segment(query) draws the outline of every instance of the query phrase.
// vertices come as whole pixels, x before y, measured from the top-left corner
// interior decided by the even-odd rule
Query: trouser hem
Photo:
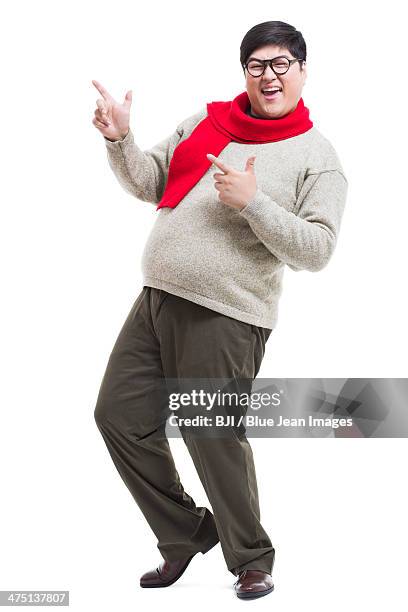
[[[203,554],[205,554],[215,546],[220,542],[218,541],[220,541],[218,536],[214,536],[208,543],[200,552]]]
[[[172,550],[161,550],[161,553],[164,559],[170,562],[178,560],[183,557],[192,556],[200,552],[204,554],[210,550],[220,541],[213,516],[209,510],[205,507],[205,513],[202,521],[197,531],[192,538],[189,544],[180,547],[174,548],[172,546]]]
[[[246,569],[249,570],[258,570],[263,571],[267,573],[272,574],[275,558],[275,551],[273,554],[268,556],[253,560],[241,565],[234,568],[229,568],[229,570],[234,576],[238,576],[240,572]]]

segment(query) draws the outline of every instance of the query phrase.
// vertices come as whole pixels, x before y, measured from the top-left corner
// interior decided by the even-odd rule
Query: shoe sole
[[[264,596],[273,591],[274,589],[274,585],[268,589],[262,591],[256,592],[240,593],[236,593],[237,597],[243,599],[253,599]]]
[[[168,582],[164,582],[160,584],[144,584],[146,585],[141,584],[139,585],[143,588],[163,588],[171,585],[175,583],[183,574],[187,568],[189,564],[195,555],[192,555],[188,560],[183,568],[175,578]]]

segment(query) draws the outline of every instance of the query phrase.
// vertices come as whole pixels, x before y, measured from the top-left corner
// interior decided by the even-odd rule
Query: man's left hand
[[[246,206],[255,195],[257,188],[256,178],[254,168],[254,164],[256,156],[249,157],[246,163],[244,171],[239,171],[232,168],[211,154],[207,154],[207,158],[224,173],[215,173],[213,176],[216,180],[214,187],[219,191],[219,200],[234,209],[241,210]]]

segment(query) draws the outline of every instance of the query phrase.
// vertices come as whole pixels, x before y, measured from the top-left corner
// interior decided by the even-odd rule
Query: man
[[[104,136],[110,166],[124,189],[140,200],[157,205],[158,216],[142,256],[144,284],[124,324],[110,356],[95,408],[95,420],[116,466],[156,536],[164,562],[141,577],[141,587],[165,587],[177,581],[197,552],[205,553],[220,541],[228,570],[236,576],[235,591],[239,598],[261,597],[273,591],[272,570],[276,551],[261,524],[256,477],[251,448],[243,430],[234,429],[230,437],[203,437],[181,431],[214,512],[196,506],[181,484],[164,431],[168,414],[168,398],[151,382],[156,379],[231,378],[254,379],[259,371],[268,338],[275,326],[285,264],[294,270],[320,271],[328,262],[335,248],[346,198],[347,181],[334,147],[313,125],[300,94],[306,80],[306,44],[300,31],[278,20],[255,25],[243,38],[240,57],[247,89],[229,102],[212,102],[179,124],[175,132],[150,150],[143,151],[135,144],[129,122],[132,91],[127,92],[123,104],[118,103],[98,81],[92,81],[100,93],[93,123]],[[220,60],[218,69],[229,70]]]

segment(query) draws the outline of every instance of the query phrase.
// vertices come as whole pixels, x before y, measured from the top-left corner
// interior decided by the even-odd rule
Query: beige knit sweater
[[[136,144],[131,129],[123,140],[112,142],[105,139],[109,164],[122,187],[139,200],[152,203],[148,213],[157,217],[146,244],[142,257],[143,284],[161,289],[243,322],[272,329],[276,326],[285,264],[294,270],[320,271],[327,264],[335,248],[347,194],[347,180],[335,149],[315,126],[303,134],[285,140],[263,144],[229,143],[218,157],[234,168],[243,170],[248,157],[256,154],[255,171],[258,188],[254,198],[240,212],[220,202],[212,175],[219,170],[213,165],[175,208],[155,209],[165,189],[170,160],[177,144],[189,136],[194,128],[208,113],[205,107],[181,122],[175,132],[150,149],[142,151]]]

